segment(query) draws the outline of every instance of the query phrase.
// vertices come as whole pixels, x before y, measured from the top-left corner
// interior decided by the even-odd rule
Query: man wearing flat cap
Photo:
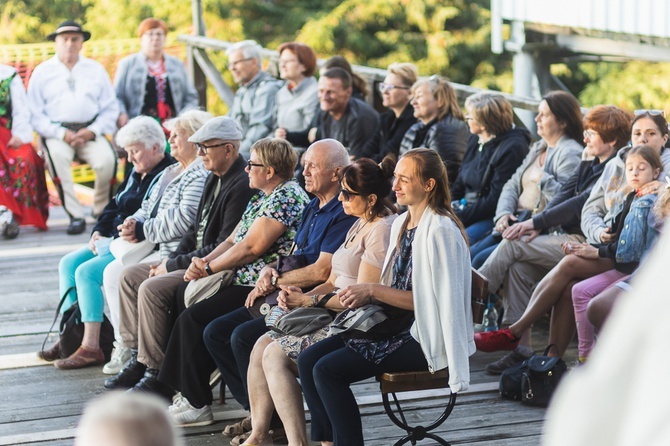
[[[119,374],[105,381],[105,389],[131,388],[171,396],[170,391],[158,382],[157,378],[171,330],[172,317],[168,312],[175,304],[177,287],[184,282],[184,275],[194,257],[204,257],[229,237],[239,222],[253,192],[249,187],[248,175],[245,171],[246,163],[238,151],[243,137],[241,128],[237,120],[227,117],[218,117],[209,121],[187,140],[196,144],[204,165],[211,173],[204,186],[195,221],[184,236],[175,252],[167,259],[156,265],[140,264],[127,267],[122,272],[120,278],[120,332],[124,346],[132,351],[131,360]]]
[[[80,234],[85,230],[84,209],[76,197],[70,167],[75,155],[89,164],[95,173],[93,215],[99,215],[111,197],[111,183],[115,174],[116,158],[114,150],[104,135],[113,133],[116,129],[116,119],[119,113],[115,94],[109,75],[101,64],[80,55],[83,43],[89,39],[91,34],[74,21],[65,21],[59,25],[55,32],[48,35],[47,39],[56,42],[56,55],[37,66],[32,74],[28,88],[28,101],[32,116],[31,124],[42,138],[47,154],[49,169],[60,194],[63,205],[71,220],[67,232],[71,234]]]

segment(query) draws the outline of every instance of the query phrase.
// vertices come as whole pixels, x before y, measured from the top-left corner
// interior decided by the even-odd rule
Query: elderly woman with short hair
[[[128,178],[121,184],[115,197],[104,209],[95,226],[88,245],[63,257],[59,264],[59,287],[61,296],[67,296],[60,311],[64,312],[78,300],[81,313],[81,319],[84,324],[84,334],[81,346],[67,358],[56,361],[55,366],[62,369],[74,369],[103,363],[107,356],[100,347],[99,338],[103,319],[104,297],[102,292],[103,270],[114,258],[109,251],[109,242],[119,236],[118,228],[126,218],[138,210],[144,197],[156,183],[156,178],[163,170],[174,162],[173,158],[165,152],[165,140],[162,128],[152,117],[140,116],[132,120],[116,134],[116,142],[127,151],[129,160],[134,166]],[[58,359],[61,355],[59,341],[49,349],[38,353],[41,358],[51,361]]]
[[[210,113],[199,110],[190,110],[165,123],[171,130],[170,142],[172,155],[178,162],[166,168],[137,211],[126,219],[119,228],[120,236],[132,245],[144,240],[159,245],[158,251],[153,252],[140,262],[144,263],[154,263],[166,258],[176,250],[182,237],[194,220],[206,179],[209,173],[204,167],[202,159],[197,156],[197,148],[194,143],[188,142],[188,138],[213,117]],[[122,269],[131,263],[117,258],[105,268],[103,281],[106,299],[110,310],[111,321],[115,331],[115,348],[111,360],[103,369],[104,374],[117,374],[123,365],[130,357],[130,349],[123,346],[119,330],[119,279]]]
[[[529,150],[530,134],[526,129],[515,127],[513,123],[514,115],[512,104],[503,95],[487,92],[480,92],[467,98],[465,104],[467,113],[466,120],[472,134],[469,140],[459,175],[451,184],[452,199],[459,202],[454,204],[454,210],[465,226],[469,242],[473,244],[490,233],[494,225],[493,219],[498,201],[503,187],[523,161]]]
[[[182,61],[177,58],[163,53],[168,29],[164,21],[154,18],[147,18],[140,23],[138,30],[142,51],[120,59],[114,80],[116,94],[120,110],[117,125],[122,128],[130,119],[139,115],[147,115],[158,119],[162,122],[175,116],[185,110],[199,106],[197,92],[189,79]]]

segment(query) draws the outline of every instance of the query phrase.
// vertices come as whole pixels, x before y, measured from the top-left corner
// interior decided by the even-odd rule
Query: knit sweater
[[[476,350],[474,339],[471,304],[471,274],[469,250],[464,238],[457,226],[451,218],[439,215],[428,208],[424,212],[417,228],[412,246],[412,274],[414,310],[415,320],[411,328],[411,335],[419,342],[431,372],[449,367],[449,385],[453,393],[468,390],[470,378],[469,358]],[[381,284],[390,285],[392,278],[392,266],[396,247],[393,241],[397,240],[404,222],[409,214],[405,213],[396,219],[392,227],[390,240],[392,241],[387,254],[381,280]]]

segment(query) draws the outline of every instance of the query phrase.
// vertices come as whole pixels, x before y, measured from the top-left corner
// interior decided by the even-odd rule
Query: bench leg
[[[422,426],[409,426],[406,420],[403,412],[395,393],[392,393],[394,401],[398,411],[400,418],[398,418],[392,408],[389,400],[388,393],[382,393],[382,400],[385,411],[392,422],[407,432],[407,435],[394,444],[398,446],[411,442],[415,446],[416,442],[428,438],[432,439],[440,444],[449,446],[451,444],[438,436],[429,432],[441,425],[450,415],[455,405],[457,393],[450,394],[449,400],[443,412],[439,418],[426,427]]]

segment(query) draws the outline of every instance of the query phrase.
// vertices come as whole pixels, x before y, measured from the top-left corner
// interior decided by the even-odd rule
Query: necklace
[[[358,228],[356,230],[352,235],[346,242],[344,246],[346,249],[350,243],[351,245],[351,243],[361,231],[364,227],[368,224],[369,220],[365,220],[365,223],[364,223]]]

